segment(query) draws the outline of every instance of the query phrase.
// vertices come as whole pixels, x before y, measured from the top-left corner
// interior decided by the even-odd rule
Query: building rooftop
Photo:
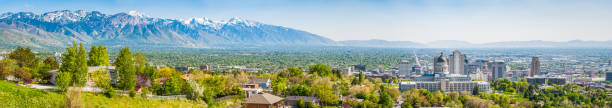
[[[251,96],[250,97],[246,99],[244,103],[249,104],[273,104],[278,102],[282,100],[283,100],[283,98],[273,95],[266,93],[262,93],[264,94],[258,94]]]

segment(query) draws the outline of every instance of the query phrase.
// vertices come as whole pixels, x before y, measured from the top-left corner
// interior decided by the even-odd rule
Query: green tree
[[[70,85],[71,82],[72,76],[70,72],[59,72],[56,77],[55,80],[55,84],[57,88],[63,91],[67,90],[67,89]]]
[[[297,103],[297,107],[300,108],[306,108],[306,104],[301,97],[300,99],[298,99]]]
[[[147,63],[146,58],[147,60],[146,55],[145,57],[143,53],[135,53],[134,56],[134,63],[138,66],[142,66],[146,65],[146,61]]]
[[[336,78],[341,79],[345,78],[344,77],[341,71],[336,69],[335,69],[333,70],[332,71],[332,72]]]
[[[381,93],[379,98],[380,98],[379,102],[378,103],[386,107],[391,107],[393,104],[393,100],[391,96],[387,93],[383,92],[384,93]]]
[[[300,68],[294,67],[288,67],[287,70],[289,71],[290,75],[290,76],[294,77],[298,76],[297,77],[301,76],[303,72],[302,71]]]
[[[91,80],[95,83],[97,87],[99,87],[103,89],[107,89],[111,88],[111,84],[110,86],[111,81],[109,77],[109,75],[108,71],[105,71],[108,69],[100,69],[102,70],[97,70],[93,72],[92,73],[92,78]]]
[[[315,64],[317,65],[313,65],[309,66],[309,71],[312,73],[317,73],[321,76],[327,76],[331,75],[331,71],[329,67],[327,65],[321,64]]]
[[[15,60],[11,59],[3,59],[1,60],[0,61],[0,79],[3,79],[10,75],[13,75],[15,71],[15,70],[19,68]]]
[[[359,76],[359,80],[358,81],[360,85],[365,79],[365,77],[362,71],[360,71]]]
[[[137,82],[136,80],[134,64],[132,57],[132,55],[128,47],[126,47],[122,49],[121,50],[118,57],[117,57],[115,61],[116,61],[115,66],[116,64],[116,70],[119,74],[119,78],[118,85],[121,89],[126,90],[132,90],[135,86]]]
[[[286,90],[286,83],[288,79],[280,77],[277,78],[273,80],[271,85],[275,95],[278,95],[283,96]]]
[[[18,46],[15,50],[8,54],[8,58],[16,60],[19,67],[25,67],[31,69],[35,69],[39,63],[39,59],[36,56],[31,50],[30,48],[24,48],[20,46]]]
[[[58,69],[59,67],[59,63],[54,59],[50,57],[47,57],[43,62],[43,64],[48,65],[51,69],[52,70]]]
[[[33,78],[37,78],[42,79],[49,77],[51,75],[48,73],[51,69],[52,70],[51,66],[50,66],[46,64],[42,64],[38,66],[37,70],[32,72],[32,74],[31,74]]]
[[[146,55],[145,57],[143,53],[136,53],[135,52],[133,60],[134,58],[134,60],[136,71],[136,73],[141,74],[145,74],[146,72],[145,73],[146,65]]]
[[[292,95],[299,96],[311,96],[311,91],[309,87],[307,86],[301,85],[297,85],[299,86],[291,86],[290,90],[290,94]]]
[[[181,92],[181,86],[182,88],[180,80],[182,80],[182,78],[178,75],[173,75],[167,82],[166,80],[165,88],[169,94],[176,94]]]
[[[91,46],[90,51],[88,55],[89,58],[88,63],[89,66],[97,66],[101,64],[98,62],[100,58],[98,58],[98,47],[96,45],[92,45],[92,48]]]
[[[85,49],[83,47],[81,43],[78,45],[74,42],[73,45],[69,47],[66,48],[67,52],[62,55],[63,57],[62,64],[59,70],[61,72],[67,72],[71,73],[72,77],[72,84],[79,87],[84,86],[87,80],[87,75],[88,69],[86,55]]]
[[[89,66],[95,66],[106,65],[110,65],[109,61],[108,61],[109,59],[107,51],[107,48],[101,45],[97,46],[96,45],[92,45],[92,48],[91,46],[90,51],[88,57],[89,55],[89,60],[88,62]]]

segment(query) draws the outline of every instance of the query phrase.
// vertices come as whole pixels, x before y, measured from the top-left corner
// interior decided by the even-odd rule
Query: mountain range
[[[112,47],[120,47],[125,46],[151,48],[156,47],[209,48],[237,48],[292,46],[339,46],[362,47],[411,48],[476,48],[517,47],[612,47],[612,41],[584,41],[576,40],[564,42],[536,41],[522,41],[500,42],[480,44],[473,44],[468,42],[451,40],[444,40],[427,43],[420,43],[408,41],[362,40],[335,41],[325,37],[304,31],[281,26],[266,24],[240,18],[231,18],[227,20],[216,21],[206,18],[174,19],[154,18],[138,12],[131,11],[126,13],[106,14],[96,11],[72,10],[62,10],[38,14],[28,12],[4,13],[0,15],[0,45],[4,47],[24,46],[38,48],[62,48],[74,42],[81,42],[87,45],[96,44],[101,44]]]
[[[234,18],[224,21],[214,21],[207,18],[195,18],[184,20],[173,19],[153,18],[137,12],[119,13],[110,15],[95,11],[88,11],[78,10],[76,11],[64,10],[37,14],[29,12],[7,13],[0,15],[0,41],[6,45],[20,45],[34,47],[62,47],[72,43],[73,41],[80,42],[87,44],[101,44],[113,46],[172,47],[206,48],[217,47],[251,47],[285,45],[334,45],[336,41],[307,32],[280,26],[270,25],[239,18]]]

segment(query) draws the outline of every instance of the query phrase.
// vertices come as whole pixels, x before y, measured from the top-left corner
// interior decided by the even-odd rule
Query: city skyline
[[[251,1],[142,1],[135,0],[121,1],[22,1],[8,1],[2,0],[2,13],[11,12],[32,12],[39,13],[60,10],[84,10],[99,11],[111,14],[122,12],[136,11],[145,13],[153,17],[177,19],[185,19],[195,17],[207,17],[217,20],[222,20],[234,17],[240,17],[268,24],[278,25],[306,31],[339,41],[346,40],[362,40],[377,39],[399,41],[410,41],[426,43],[438,40],[457,40],[475,43],[483,43],[507,41],[528,41],[533,40],[556,41],[582,40],[591,41],[611,40],[611,32],[604,29],[612,26],[612,13],[606,12],[612,9],[609,1],[589,1],[585,2],[571,1],[468,1],[346,1],[288,1],[278,0],[257,2]]]

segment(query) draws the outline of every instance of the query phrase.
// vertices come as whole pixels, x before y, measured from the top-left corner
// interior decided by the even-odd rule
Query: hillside
[[[0,106],[11,108],[15,107],[20,108],[27,108],[50,107],[65,107],[66,97],[64,93],[60,93],[52,92],[19,86],[14,83],[6,81],[0,81]],[[87,107],[132,107],[136,108],[147,107],[205,107],[206,104],[184,99],[148,99],[140,97],[116,96],[108,98],[103,95],[99,95],[88,93],[83,92],[81,95],[83,99],[83,104]]]

